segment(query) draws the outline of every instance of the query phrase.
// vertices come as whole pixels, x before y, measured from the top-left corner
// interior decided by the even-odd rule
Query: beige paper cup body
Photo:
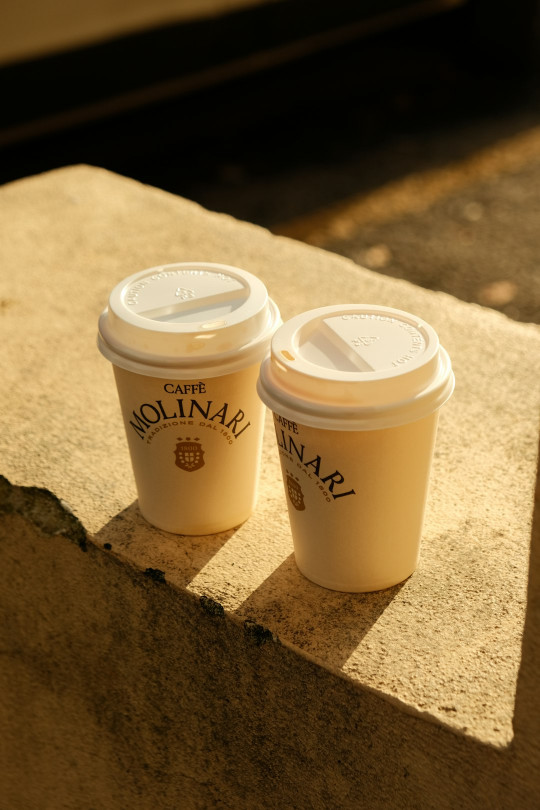
[[[140,375],[118,367],[114,369],[141,513],[152,525],[173,533],[193,535],[205,535],[233,528],[247,519],[255,508],[264,418],[264,407],[256,395],[257,363],[248,368],[228,375],[204,379],[199,377],[189,380],[169,380]]]
[[[259,396],[273,412],[296,561],[303,574],[317,584],[340,591],[363,592],[385,589],[401,582],[413,573],[419,561],[422,530],[439,410],[452,394],[455,382],[449,358],[432,327],[412,314],[382,306],[354,304],[325,307],[297,315],[277,330],[271,343],[271,355],[262,363],[258,384]]]
[[[265,408],[257,395],[256,384],[261,360],[268,354],[271,337],[282,320],[262,281],[244,269],[214,263],[190,262],[148,268],[124,279],[110,293],[108,305],[98,320],[98,348],[113,365],[142,515],[154,526],[174,533],[203,535],[232,529],[247,519],[255,507]]]
[[[370,431],[333,431],[304,426],[275,414],[274,419],[296,562],[301,572],[310,580],[329,589],[350,592],[367,592],[387,588],[403,581],[413,573],[418,563],[431,463],[438,418],[436,412],[422,419],[402,426]]]

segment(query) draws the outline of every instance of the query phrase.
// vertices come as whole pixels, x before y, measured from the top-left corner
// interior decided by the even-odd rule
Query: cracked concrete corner
[[[51,536],[61,535],[78,545],[82,551],[87,551],[87,533],[81,522],[68,505],[46,488],[18,486],[12,484],[5,476],[0,475],[0,513],[17,514],[23,517],[33,524],[45,534]]]

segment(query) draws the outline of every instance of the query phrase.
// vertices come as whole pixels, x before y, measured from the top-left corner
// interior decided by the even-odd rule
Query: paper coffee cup
[[[280,327],[272,339],[271,356],[263,362],[258,383],[259,396],[273,412],[296,561],[301,572],[312,581],[330,589],[352,592],[374,591],[395,585],[412,574],[418,563],[423,520],[439,410],[453,392],[454,378],[450,361],[433,328],[412,314],[386,307],[355,305],[326,307],[300,314]]]
[[[113,290],[99,321],[98,346],[103,355],[113,363],[141,512],[151,524],[171,532],[185,534],[209,534],[235,527],[248,518],[255,506],[265,410],[255,390],[261,361],[268,352],[271,338],[281,319],[262,282],[247,271],[215,263],[180,263],[146,269],[120,282]]]

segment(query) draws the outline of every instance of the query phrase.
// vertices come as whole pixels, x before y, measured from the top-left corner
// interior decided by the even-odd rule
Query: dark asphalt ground
[[[466,160],[451,162],[436,170],[418,171],[366,193],[361,193],[311,215],[284,223],[277,230],[352,258],[357,263],[396,277],[405,278],[421,286],[448,292],[462,299],[498,309],[516,320],[540,322],[540,126],[532,126],[507,139],[497,140],[489,147],[472,153]]]
[[[454,13],[419,21],[310,56],[296,63],[224,83],[120,117],[11,147],[3,155],[3,181],[72,163],[83,162],[101,166],[190,198],[213,210],[222,211],[352,258],[361,265],[500,310],[516,320],[540,322],[540,46],[530,52],[511,39],[511,17],[502,18],[503,44],[487,48],[460,9]]]
[[[268,161],[252,147],[222,162],[212,181],[203,177],[187,184],[184,193],[207,206],[266,226],[273,230],[350,257],[363,266],[499,310],[517,320],[540,323],[540,71],[538,58],[521,69],[505,59],[500,63],[465,61],[456,41],[441,32],[442,19],[390,33],[367,45],[369,59],[349,50],[341,54],[342,65],[332,67],[337,99],[325,95],[325,106],[306,105],[303,122],[299,113],[279,119]],[[372,57],[377,67],[361,80],[352,81]],[[295,141],[286,148],[283,144],[290,136]],[[386,69],[380,70],[380,60],[386,60]],[[283,164],[275,156],[282,152]]]

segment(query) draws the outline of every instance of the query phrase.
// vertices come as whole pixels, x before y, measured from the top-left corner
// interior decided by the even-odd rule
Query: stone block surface
[[[540,399],[540,328],[513,322],[496,313],[365,270],[340,257],[205,210],[191,202],[92,167],[76,166],[19,181],[0,189],[1,254],[0,333],[2,343],[0,535],[3,666],[0,671],[1,763],[9,808],[238,807],[252,808],[513,807],[540,797],[539,700],[538,696],[540,607],[538,512],[534,510]],[[241,528],[209,537],[177,537],[150,527],[139,514],[112,371],[95,346],[97,318],[115,282],[146,266],[189,260],[217,261],[241,266],[261,277],[286,318],[311,307],[354,301],[394,306],[416,313],[434,326],[453,360],[457,392],[442,411],[419,570],[403,584],[375,594],[338,594],[309,583],[295,567],[271,419],[267,420],[258,509]]]

